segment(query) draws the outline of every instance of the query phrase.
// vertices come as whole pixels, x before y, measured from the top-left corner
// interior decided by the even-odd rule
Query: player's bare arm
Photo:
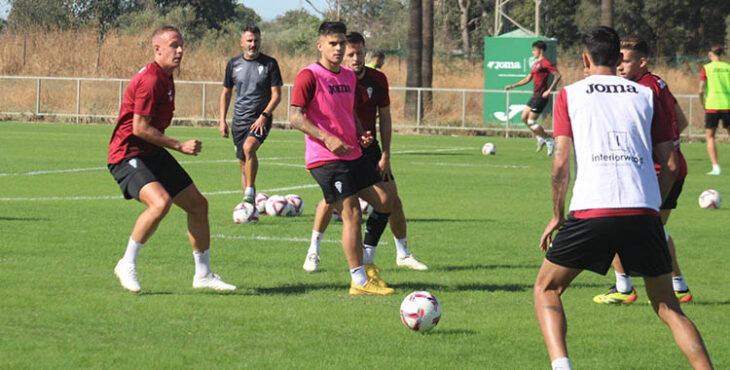
[[[687,128],[689,124],[687,119],[681,108],[678,103],[675,103],[675,109],[677,120],[677,124],[678,130],[680,133],[682,132]]]
[[[138,137],[146,141],[155,145],[172,149],[188,155],[197,155],[202,149],[200,140],[190,140],[181,142],[165,135],[151,124],[151,117],[134,114],[133,119],[133,134]]]
[[[541,238],[540,247],[545,252],[552,241],[553,233],[561,227],[565,220],[564,214],[565,210],[565,202],[570,180],[570,154],[572,150],[572,138],[565,136],[557,136],[555,140],[551,178],[554,214],[545,229]]]
[[[524,79],[514,84],[505,86],[505,90],[508,90],[517,87],[525,85],[531,81],[532,79],[532,74],[528,74]]]
[[[290,122],[293,127],[314,138],[323,142],[331,152],[339,156],[345,156],[352,153],[352,149],[339,139],[336,137],[328,134],[316,126],[308,119],[303,115],[306,111],[305,108],[295,106],[291,106],[290,115]]]
[[[223,89],[220,98],[220,103],[219,126],[219,130],[223,138],[228,137],[228,126],[226,122],[226,117],[230,102],[232,94],[232,88],[223,87]]]
[[[268,118],[266,115],[270,116],[275,109],[281,101],[281,86],[271,86],[271,98],[267,105],[262,113],[252,125],[251,127],[251,131],[258,134],[263,135],[266,133],[266,123]]]
[[[560,81],[562,77],[559,71],[556,68],[555,72],[552,72],[553,80],[551,84],[545,92],[543,92],[542,96],[545,100],[546,99],[548,98],[550,94]]]
[[[699,98],[703,107],[705,106],[705,100],[704,93],[706,85],[706,81],[700,80],[699,85],[699,89],[698,94],[699,92]]]
[[[669,193],[675,181],[679,171],[678,156],[673,143],[670,141],[665,141],[654,146],[653,152],[661,168],[658,178],[662,201],[664,201]]]
[[[382,176],[386,176],[390,171],[390,151],[392,132],[392,120],[389,106],[378,108],[379,122],[379,127],[382,149],[381,160],[377,163]]]
[[[357,134],[360,145],[365,148],[369,147],[373,143],[374,139],[371,131],[366,131],[364,130],[360,121],[356,113],[354,115],[354,119],[356,127]]]

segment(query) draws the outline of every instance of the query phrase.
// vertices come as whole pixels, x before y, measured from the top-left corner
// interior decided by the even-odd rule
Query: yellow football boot
[[[352,282],[349,291],[349,295],[388,295],[394,293],[394,289],[380,286],[376,284],[375,280],[369,279],[364,286],[359,286]]]

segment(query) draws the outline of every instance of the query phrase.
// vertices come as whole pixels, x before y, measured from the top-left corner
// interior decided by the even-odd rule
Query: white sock
[[[625,293],[629,293],[633,291],[633,287],[631,277],[628,275],[615,272],[616,280],[616,288],[618,292]]]
[[[313,253],[318,255],[321,242],[324,232],[319,232],[313,229],[312,233],[310,245],[308,252],[308,255]]]
[[[402,258],[407,256],[410,254],[409,251],[407,244],[407,237],[400,239],[394,237],[396,247],[397,255],[398,258]]]
[[[246,187],[245,191],[244,192],[244,197],[250,198],[253,199],[255,198],[255,191],[254,187]]]
[[[536,136],[536,138],[539,144],[540,143],[541,143],[545,141],[545,139],[544,138],[540,136]]]
[[[683,292],[688,290],[688,287],[684,278],[683,275],[680,275],[676,277],[672,277],[672,281],[674,290],[676,292]]]
[[[363,263],[367,265],[373,264],[374,262],[375,255],[376,251],[376,247],[365,244],[363,246]]]
[[[554,370],[572,370],[572,369],[569,358],[567,357],[563,357],[555,360],[551,362],[552,368]]]
[[[193,252],[195,264],[195,277],[203,277],[207,276],[211,273],[209,257],[209,249],[202,252]]]
[[[367,282],[368,279],[367,276],[364,266],[360,266],[353,269],[350,269],[351,277],[352,281],[357,285],[360,286],[364,286]]]
[[[713,164],[712,166],[712,170],[715,171],[719,171],[721,170],[719,164]]]
[[[137,265],[136,264],[136,261],[138,254],[142,247],[143,247],[144,243],[140,243],[136,241],[130,236],[126,250],[124,255],[122,258],[125,262]]]

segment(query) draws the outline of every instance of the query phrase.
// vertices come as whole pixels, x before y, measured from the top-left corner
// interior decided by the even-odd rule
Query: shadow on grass
[[[30,217],[4,217],[0,216],[0,221],[50,221],[50,218]]]
[[[428,332],[424,334],[431,335],[437,335],[441,336],[450,335],[459,335],[457,336],[465,335],[463,336],[470,335],[468,336],[477,334],[477,332],[473,330],[465,329],[448,329],[442,330],[436,329],[436,330],[429,332]]]
[[[429,156],[467,156],[472,155],[468,153],[450,152],[445,152],[441,151],[437,152],[430,152],[423,150],[425,151],[410,151],[402,153],[398,153],[397,155],[400,156],[404,156],[411,155],[420,156],[424,155]]]
[[[470,265],[466,265],[444,266],[436,266],[430,270],[437,271],[453,272],[456,271],[479,270],[506,269],[534,269],[536,272],[539,268],[539,265],[526,264],[522,265],[517,265],[499,264],[491,265],[474,264]]]
[[[684,305],[694,305],[707,306],[726,305],[730,305],[730,301],[691,301],[691,302],[683,304]]]
[[[487,222],[494,222],[494,219],[455,219],[433,218],[409,218],[406,220],[410,223],[433,223],[437,222],[440,223],[444,222],[451,223],[464,223]]]
[[[484,284],[478,283],[450,285],[444,285],[436,283],[424,282],[405,282],[407,283],[393,284],[388,286],[396,289],[417,290],[429,290],[446,292],[461,291],[496,291],[519,292],[523,292],[529,289],[532,289],[532,284]]]
[[[283,294],[287,295],[298,294],[303,294],[309,291],[324,290],[344,290],[349,289],[349,284],[329,284],[326,283],[322,284],[295,284],[277,287],[266,287],[252,288],[250,289],[253,295],[260,295]]]

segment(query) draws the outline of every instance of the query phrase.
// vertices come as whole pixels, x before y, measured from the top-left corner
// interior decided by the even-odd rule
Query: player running
[[[393,197],[393,208],[390,219],[390,226],[395,240],[397,255],[396,264],[416,270],[428,270],[427,266],[409,252],[406,233],[406,221],[401,200],[398,196],[396,184],[390,166],[390,145],[392,133],[389,92],[387,78],[383,73],[363,65],[365,44],[365,40],[362,35],[356,32],[351,32],[346,35],[347,44],[343,63],[355,72],[358,78],[355,96],[355,110],[364,131],[376,132],[376,122],[379,116],[380,135],[382,142],[382,151],[376,138],[369,146],[362,148],[364,157],[377,167],[383,181],[378,182],[375,186]],[[332,216],[332,206],[323,201],[317,205],[311,242],[303,267],[304,271],[313,272],[318,271],[320,262],[319,251],[321,240]],[[364,263],[369,271],[379,271],[374,261],[378,240],[374,240],[374,234],[366,232],[364,243]]]
[[[700,73],[699,95],[706,112],[705,119],[707,149],[712,165],[712,170],[706,174],[711,175],[721,175],[721,170],[717,156],[717,151],[715,141],[715,133],[721,119],[725,128],[730,134],[730,64],[719,60],[724,53],[723,47],[717,46],[713,46],[708,53],[711,62],[703,66]]]
[[[672,281],[675,294],[682,304],[691,301],[693,297],[682,274],[677,262],[675,245],[666,227],[671,211],[676,208],[678,198],[681,192],[687,173],[687,166],[686,161],[680,149],[680,132],[686,128],[688,123],[681,109],[666,83],[660,77],[649,72],[647,67],[649,51],[648,44],[642,39],[636,36],[630,36],[621,40],[622,61],[618,68],[620,76],[636,82],[651,89],[656,100],[654,111],[664,122],[671,125],[673,142],[677,152],[679,172],[668,196],[660,207],[660,216],[665,229],[665,234],[672,259]],[[627,274],[620,262],[620,258],[616,256],[613,263],[616,277],[616,284],[607,293],[594,296],[593,301],[600,304],[618,304],[634,302],[637,298],[636,291],[633,287],[631,277]]]
[[[541,237],[540,249],[548,250],[534,285],[534,306],[551,361],[553,369],[571,369],[566,343],[567,323],[560,296],[575,278],[585,269],[602,274],[607,272],[614,254],[618,253],[627,271],[644,276],[647,293],[658,316],[670,327],[677,345],[695,369],[712,369],[712,364],[700,334],[690,319],[684,315],[671,286],[671,264],[658,211],[661,201],[670,191],[676,172],[670,171],[670,164],[677,159],[670,126],[659,122],[654,114],[654,99],[651,89],[615,75],[620,56],[620,40],[615,30],[602,26],[593,28],[582,36],[583,64],[590,68],[591,76],[565,87],[558,95],[554,114],[556,145],[552,168],[552,183],[554,214]],[[574,151],[576,159],[576,175],[568,220],[564,219],[565,199],[570,180],[570,156]],[[662,167],[658,178],[652,164],[652,151]],[[551,235],[560,228],[554,240]]]
[[[231,130],[235,148],[241,171],[241,182],[244,192],[243,201],[254,204],[255,196],[255,183],[258,167],[257,151],[267,137],[272,125],[273,120],[272,113],[281,100],[281,92],[282,80],[278,64],[276,60],[260,52],[261,40],[261,34],[258,26],[245,26],[241,35],[240,44],[243,49],[243,54],[232,58],[227,63],[220,100],[219,131],[223,137],[228,137],[228,126],[226,122],[226,117],[232,94],[232,90],[235,86],[236,96]]]
[[[537,150],[539,153],[547,144],[547,155],[551,156],[553,152],[554,141],[537,122],[538,117],[543,111],[549,100],[550,94],[561,79],[561,76],[557,68],[544,56],[547,46],[544,41],[538,40],[532,44],[532,53],[535,60],[530,73],[522,80],[514,84],[505,86],[506,90],[521,86],[533,81],[533,94],[526,106],[522,114],[521,119],[530,129],[535,135],[538,143]],[[548,81],[549,75],[553,75],[553,80],[548,88]]]
[[[219,276],[212,273],[209,264],[209,253],[210,237],[207,200],[198,190],[190,177],[180,165],[164,148],[169,148],[188,155],[197,155],[201,150],[201,142],[197,140],[178,141],[164,134],[165,129],[171,124],[174,108],[175,89],[172,74],[180,65],[183,55],[183,39],[178,29],[169,26],[157,29],[153,35],[154,61],[143,68],[132,78],[125,91],[118,120],[109,145],[108,167],[126,199],[134,198],[148,207],[137,219],[124,255],[113,269],[123,288],[133,292],[141,291],[136,268],[136,262],[139,251],[154,232],[173,204],[177,205],[187,213],[189,239],[192,245],[195,264],[195,274],[193,280],[193,288],[210,288],[216,290],[236,290],[235,286],[223,282]]]
[[[355,94],[357,83],[357,76],[351,69],[341,66],[346,46],[346,26],[340,22],[324,22],[320,25],[317,46],[320,56],[319,61],[310,65],[298,73],[292,90],[291,109],[291,125],[305,133],[305,165],[321,188],[326,202],[337,210],[343,221],[342,240],[343,250],[349,266],[352,280],[349,295],[386,295],[395,292],[377,276],[377,271],[367,270],[363,263],[363,255],[361,223],[361,211],[358,197],[362,197],[374,206],[374,210],[367,222],[365,239],[377,241],[383,233],[390,213],[392,200],[384,190],[374,185],[382,181],[375,165],[362,155],[361,145],[366,148],[374,141],[371,133],[363,131],[354,114]]]

